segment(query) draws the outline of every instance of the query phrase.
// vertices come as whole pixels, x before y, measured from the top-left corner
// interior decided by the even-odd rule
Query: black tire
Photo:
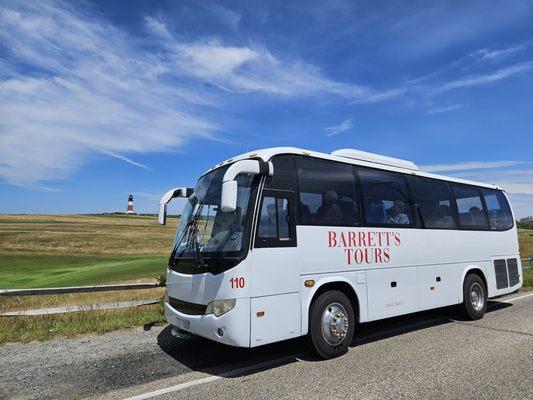
[[[309,332],[310,340],[317,354],[324,359],[328,359],[340,356],[346,352],[351,342],[353,336],[355,324],[355,318],[353,309],[351,303],[345,294],[339,291],[333,290],[321,294],[313,301],[310,311],[310,319]],[[322,325],[322,319],[324,315],[325,320],[332,317],[328,320],[338,322],[340,334],[337,333],[337,324],[328,324],[329,330],[325,327],[326,333],[323,332]],[[331,343],[326,339],[325,335],[330,335],[330,341],[339,341],[339,343]],[[330,326],[335,325],[333,329]],[[347,321],[347,329],[345,326]],[[346,313],[341,309],[343,308]]]
[[[477,320],[483,317],[487,308],[487,299],[488,299],[486,286],[480,276],[476,274],[468,274],[465,278],[463,285],[463,303],[459,305],[459,311],[464,318],[471,320]],[[474,290],[478,293],[477,297],[473,294]],[[482,301],[481,305],[477,302]],[[480,289],[482,293],[479,293]]]

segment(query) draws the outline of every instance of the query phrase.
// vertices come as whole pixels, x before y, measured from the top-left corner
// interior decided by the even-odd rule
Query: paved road
[[[123,399],[134,396],[139,398],[186,399],[211,398],[215,399],[326,398],[388,399],[407,398],[450,398],[533,399],[533,295],[515,294],[491,303],[487,314],[483,320],[472,322],[457,320],[446,308],[363,325],[348,354],[336,360],[320,361],[307,351],[305,340],[299,339],[251,350],[226,347],[196,337],[183,341],[170,336],[168,328],[150,327],[102,335],[37,343],[0,346],[0,399],[53,399],[92,398]]]

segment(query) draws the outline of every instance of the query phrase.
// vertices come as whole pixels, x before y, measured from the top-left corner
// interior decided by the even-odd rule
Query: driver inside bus
[[[259,233],[260,237],[277,237],[277,230],[276,209],[276,205],[273,203],[266,206],[267,215],[266,215],[261,218],[261,222],[259,228]]]

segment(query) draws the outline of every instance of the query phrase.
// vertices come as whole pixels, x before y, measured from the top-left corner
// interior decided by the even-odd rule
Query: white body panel
[[[167,283],[169,296],[192,303],[205,305],[214,300],[237,299],[235,308],[218,318],[211,315],[191,316],[180,313],[166,304],[166,315],[169,322],[177,327],[182,320],[189,321],[189,331],[204,337],[235,346],[252,347],[307,334],[309,321],[309,307],[316,292],[324,285],[341,282],[349,286],[355,294],[358,322],[366,322],[408,313],[461,303],[463,299],[463,280],[469,270],[480,270],[486,282],[489,298],[516,291],[522,284],[522,270],[520,264],[516,226],[506,232],[394,228],[296,226],[297,247],[258,248],[250,247],[245,260],[235,267],[217,275],[210,274],[184,275],[169,271]],[[519,281],[516,285],[497,290],[493,261],[499,258],[518,258]],[[444,178],[436,175],[323,154],[308,152],[312,156],[359,165],[436,178]],[[274,155],[280,153],[302,154],[302,150],[291,148],[265,149],[250,155],[268,160]],[[243,288],[233,288],[231,278],[244,278],[245,284]],[[315,280],[314,286],[308,288],[303,284],[307,280]],[[445,178],[449,181],[474,184],[460,179]],[[222,339],[216,332],[219,327],[226,331]],[[359,239],[357,244],[348,240],[350,235]],[[497,186],[474,183],[491,189]],[[230,160],[232,162],[249,156],[244,155]]]

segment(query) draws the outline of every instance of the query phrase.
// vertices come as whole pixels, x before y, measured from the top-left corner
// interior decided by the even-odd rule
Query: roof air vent
[[[341,149],[331,152],[331,154],[336,156],[354,159],[358,160],[401,168],[418,171],[419,169],[417,165],[410,161],[395,158],[372,153],[354,149]]]

